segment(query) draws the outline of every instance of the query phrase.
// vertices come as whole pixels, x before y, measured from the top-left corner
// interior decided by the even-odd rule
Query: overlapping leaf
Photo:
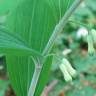
[[[29,48],[24,44],[22,40],[20,40],[12,35],[7,33],[8,32],[4,31],[5,30],[1,28],[0,31],[0,53],[5,54],[13,55],[18,56],[30,56],[34,54],[39,54],[39,53]]]
[[[9,33],[16,35],[19,35],[25,42],[29,47],[42,54],[42,53],[48,42],[54,28],[61,18],[66,11],[70,6],[74,0],[24,0],[24,2],[20,4],[19,5],[12,13],[8,16],[6,24],[6,28],[7,28]],[[11,81],[14,89],[17,95],[18,96],[27,96],[28,91],[33,74],[34,70],[34,62],[33,62],[31,57],[29,56],[24,56],[20,57],[16,56],[11,56],[7,55],[6,60],[7,58],[7,63],[9,75]],[[40,96],[42,90],[44,86],[46,80],[48,77],[47,75],[50,69],[51,64],[52,60],[52,56],[51,59],[46,58],[46,64],[43,68],[42,72],[41,72],[38,84],[36,88],[36,91],[34,96]],[[44,83],[42,83],[43,81]]]

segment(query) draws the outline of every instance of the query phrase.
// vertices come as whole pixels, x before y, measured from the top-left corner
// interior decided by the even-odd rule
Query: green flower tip
[[[94,29],[92,29],[91,32],[94,42],[96,43],[96,30]]]
[[[91,57],[92,56],[95,54],[95,50],[93,46],[88,46],[88,53]]]
[[[64,64],[60,64],[60,66],[59,66],[62,73],[63,73],[65,81],[68,82],[72,82],[72,78],[70,74],[68,72]]]
[[[78,75],[77,74],[76,70],[72,67],[70,62],[66,59],[64,58],[62,61],[63,64],[65,64],[65,66],[71,76],[74,78]]]
[[[94,43],[92,34],[88,34],[87,36],[88,48],[88,54],[91,56],[93,56],[95,53]]]
[[[70,63],[67,59],[64,58],[62,61],[62,65],[61,63],[60,66],[59,66],[62,73],[63,73],[65,81],[67,82],[71,82],[72,80],[72,76],[74,79],[77,75],[77,73],[75,69],[73,69]]]

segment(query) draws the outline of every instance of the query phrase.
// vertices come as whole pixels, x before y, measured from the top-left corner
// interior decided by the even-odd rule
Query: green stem
[[[51,36],[47,45],[45,48],[45,49],[42,54],[44,56],[46,56],[49,52],[52,47],[55,40],[59,33],[62,32],[63,29],[68,21],[69,18],[78,6],[81,2],[82,1],[84,0],[76,0],[68,10],[61,20],[60,20],[59,24],[57,24],[53,32],[52,36]],[[38,65],[38,63],[35,65],[36,69],[35,67],[35,72],[34,72],[30,87],[29,89],[28,96],[34,96],[34,95],[38,81],[40,74],[41,70],[42,70],[43,64],[41,65]],[[38,69],[38,66],[39,66],[39,71]],[[41,66],[41,68],[40,67]]]
[[[35,69],[32,79],[29,90],[28,95],[29,96],[34,96],[36,87],[38,82],[39,77],[42,69],[41,65],[39,61],[35,62],[37,61],[33,59],[33,60],[35,64]]]
[[[81,21],[69,20],[69,22],[79,25],[83,26],[88,29],[89,29],[89,26],[86,24],[79,22]]]
[[[39,74],[40,76],[41,69],[36,68],[34,74],[32,78],[32,81],[29,89],[28,96],[34,96],[36,87],[38,82]],[[34,85],[33,86],[33,84],[34,84]]]
[[[54,43],[54,42],[56,39],[59,33],[63,31],[64,28],[67,23],[69,18],[76,9],[80,4],[83,0],[75,0],[75,1],[65,14],[60,21],[56,26],[51,37],[50,38],[42,54],[44,56],[46,56],[50,51]]]
[[[83,27],[87,28],[88,32],[89,34],[91,29],[92,29],[92,25],[91,24],[87,24],[89,25],[79,22],[81,21],[70,20],[68,21],[79,25],[85,26]]]

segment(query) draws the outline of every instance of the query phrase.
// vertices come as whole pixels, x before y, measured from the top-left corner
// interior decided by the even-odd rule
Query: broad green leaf
[[[7,17],[6,26],[8,33],[9,33],[20,36],[24,41],[24,43],[28,45],[31,48],[41,54],[46,46],[53,31],[56,25],[71,5],[74,0],[24,0],[24,2],[18,5],[18,7]],[[23,57],[15,56],[10,56],[8,55],[6,56],[8,69],[10,79],[12,83],[14,89],[17,95],[18,96],[27,96],[28,91],[30,86],[31,81],[34,71],[34,62],[33,62],[31,57],[29,56],[21,56]],[[52,56],[51,59],[46,58],[48,59],[47,60],[44,65],[43,68],[42,72],[41,72],[38,84],[36,88],[35,95],[33,96],[40,96],[42,90],[45,84],[46,78],[48,77],[47,75],[50,69],[51,64],[52,60]],[[35,56],[36,58],[36,55]]]
[[[75,0],[46,0],[47,1],[43,0],[42,1],[40,0],[27,0],[27,1],[25,0],[25,2],[19,5],[16,10],[12,12],[13,13],[9,15],[7,21],[7,29],[11,32],[15,32],[12,34],[17,34],[21,36],[27,43],[31,48],[36,50],[42,53],[42,52],[47,44],[50,36],[51,36],[54,29],[54,28],[59,21],[62,16],[63,16],[65,12],[68,8],[72,2],[73,1]]]
[[[28,47],[26,47],[28,46],[24,44],[22,40],[20,40],[12,35],[10,34],[7,33],[9,32],[5,32],[4,29],[1,28],[0,31],[0,53],[3,54],[7,54],[19,56],[23,56],[23,55],[27,56],[31,55],[30,56],[33,54],[39,54],[39,53],[33,50]]]
[[[14,90],[15,90],[17,96],[27,96],[28,91],[29,87],[32,77],[34,69],[34,61],[33,63],[32,58],[28,57],[25,56],[21,57],[14,56],[14,58],[11,56],[7,56],[6,60],[7,64],[8,74],[12,85]]]
[[[0,0],[0,15],[4,15],[8,14],[11,10],[15,9],[17,6],[18,5],[22,2],[20,1],[24,1],[22,0]]]

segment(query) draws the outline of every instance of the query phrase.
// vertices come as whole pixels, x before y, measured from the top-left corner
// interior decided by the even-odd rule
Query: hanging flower
[[[72,77],[76,77],[77,74],[75,69],[73,68],[68,60],[64,58],[62,61],[62,64],[63,62],[68,72]]]
[[[73,51],[70,49],[66,49],[61,53],[65,56],[71,53]]]
[[[91,32],[93,39],[94,43],[96,43],[96,30],[94,29],[92,29]]]
[[[72,77],[71,76],[68,72],[64,64],[60,64],[60,66],[59,66],[62,73],[63,73],[65,81],[67,82],[71,82],[72,81]]]
[[[88,34],[87,37],[88,47],[88,51],[89,55],[93,55],[95,53],[94,44],[93,46],[94,41],[93,43],[93,38],[92,34]]]
[[[88,31],[85,27],[81,27],[77,32],[77,39],[79,39],[83,37],[86,37],[87,33],[88,35]]]
[[[65,81],[67,82],[72,81],[72,77],[76,77],[77,74],[75,69],[73,69],[69,61],[65,58],[61,60],[63,61],[62,62],[59,67],[60,67],[60,69],[64,76]]]

